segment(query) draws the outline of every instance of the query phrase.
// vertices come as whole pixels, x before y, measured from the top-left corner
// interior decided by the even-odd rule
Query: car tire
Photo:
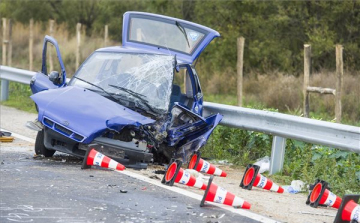
[[[37,135],[35,143],[35,151],[36,155],[44,155],[46,157],[52,157],[53,155],[56,151],[54,150],[47,149],[44,144],[44,130],[37,132]]]

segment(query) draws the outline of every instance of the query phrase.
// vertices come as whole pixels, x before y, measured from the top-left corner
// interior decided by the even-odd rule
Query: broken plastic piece
[[[26,126],[27,127],[30,129],[37,131],[42,131],[43,127],[43,126],[36,118],[34,122],[30,121],[27,121]]]
[[[15,138],[11,136],[11,132],[0,131],[0,142],[12,142],[14,139]]]
[[[268,171],[269,171],[270,167],[270,158],[268,156],[264,156],[266,157],[263,157],[257,160],[257,161],[253,164],[258,166],[260,167],[259,172],[260,174],[265,172]]]
[[[0,132],[0,136],[11,136],[11,132],[1,131]]]

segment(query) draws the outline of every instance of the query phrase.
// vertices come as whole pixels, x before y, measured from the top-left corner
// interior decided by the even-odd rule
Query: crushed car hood
[[[67,86],[69,87],[43,91],[33,95],[31,97],[37,105],[39,111],[38,120],[40,121],[46,126],[56,131],[77,141],[85,143],[89,143],[96,137],[100,135],[104,130],[109,129],[120,131],[124,126],[129,125],[139,126],[155,122],[155,120],[146,117],[136,112],[110,100],[92,91],[76,86]],[[44,122],[49,119],[51,121]],[[76,133],[77,137],[73,137]],[[80,138],[82,140],[76,140]]]

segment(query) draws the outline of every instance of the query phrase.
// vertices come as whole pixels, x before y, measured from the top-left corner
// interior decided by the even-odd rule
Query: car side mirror
[[[49,75],[49,80],[55,84],[56,85],[60,85],[62,82],[62,77],[60,75],[58,71],[51,71]]]

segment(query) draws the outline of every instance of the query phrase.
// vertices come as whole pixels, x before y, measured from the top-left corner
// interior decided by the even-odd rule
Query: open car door
[[[66,85],[66,73],[64,65],[61,56],[58,44],[56,40],[52,37],[46,35],[44,39],[43,49],[42,56],[42,64],[41,71],[36,73],[31,80],[30,85],[31,89],[34,94],[39,92],[45,90],[62,87]],[[47,66],[47,54],[48,44],[52,44],[56,51],[58,65],[57,69],[60,69],[57,71],[50,71],[50,73],[48,73]]]
[[[176,55],[178,60],[185,63],[192,64],[208,44],[215,38],[221,36],[217,31],[201,25],[187,21],[175,18],[148,13],[138,12],[125,12],[123,20],[123,26],[122,41],[123,47],[141,48],[152,52],[157,53]]]

